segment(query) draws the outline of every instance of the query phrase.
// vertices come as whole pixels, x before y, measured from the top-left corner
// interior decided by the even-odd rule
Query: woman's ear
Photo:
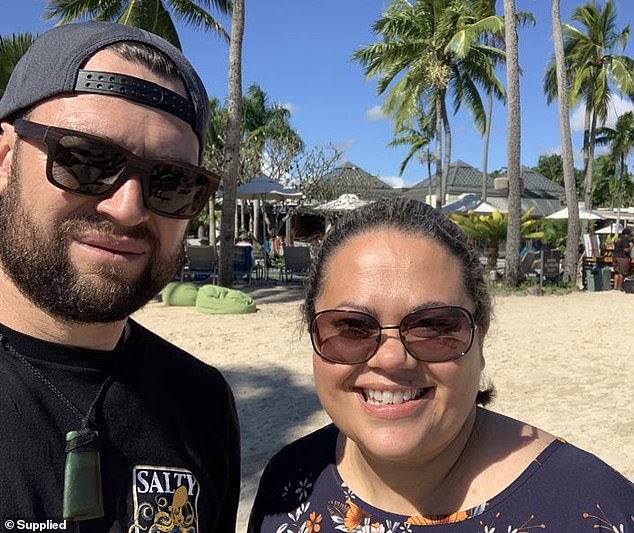
[[[2,130],[0,133],[0,194],[4,194],[4,192],[8,186],[14,152],[16,137],[15,131],[12,125],[7,122],[1,122],[0,126]]]

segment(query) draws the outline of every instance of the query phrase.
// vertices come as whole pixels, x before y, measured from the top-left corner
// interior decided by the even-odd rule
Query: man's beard
[[[4,272],[24,295],[38,307],[55,317],[66,321],[84,323],[105,323],[122,320],[147,303],[170,281],[182,259],[183,249],[179,248],[167,258],[160,257],[160,243],[146,226],[126,227],[118,226],[98,214],[71,217],[50,228],[39,226],[25,209],[21,199],[17,158],[15,153],[8,185],[4,195],[0,196],[0,264]],[[89,273],[80,273],[73,265],[70,258],[69,247],[72,236],[87,232],[123,236],[140,240],[148,244],[149,250],[147,263],[142,272],[131,280],[126,279],[124,271],[115,265],[103,265],[96,267]]]

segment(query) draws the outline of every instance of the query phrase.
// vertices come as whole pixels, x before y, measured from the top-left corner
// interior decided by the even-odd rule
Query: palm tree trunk
[[[580,227],[572,145],[567,94],[567,79],[562,31],[560,15],[560,0],[552,0],[552,22],[557,81],[558,107],[562,147],[563,173],[566,198],[568,209],[568,224],[564,265],[563,282],[576,283]]]
[[[435,102],[436,110],[436,143],[435,164],[436,196],[435,207],[438,208],[442,207],[443,188],[442,185],[442,122],[441,116],[442,110],[441,96],[439,90],[436,94]]]
[[[428,182],[428,186],[429,202],[431,206],[432,193],[433,194],[432,188],[431,167],[431,155],[428,146],[427,151],[426,158],[427,166]]]
[[[445,145],[444,162],[442,172],[442,190],[441,205],[445,205],[448,185],[448,175],[450,167],[451,155],[451,141],[452,143],[451,129],[447,114],[444,97],[446,92],[443,92],[443,96],[441,102],[443,128],[445,137]]]
[[[482,174],[482,188],[481,197],[482,201],[487,202],[488,163],[488,157],[489,145],[491,126],[493,106],[493,96],[491,91],[487,91],[487,106],[488,112],[486,118],[483,151]]]
[[[515,10],[515,0],[504,0],[505,37],[507,58],[506,63],[507,85],[507,160],[508,196],[508,220],[506,246],[505,282],[508,287],[516,286],[518,282],[519,268],[521,201],[520,181],[521,177],[521,164],[520,160],[521,148],[521,114],[519,84],[519,70],[518,41]]]
[[[617,233],[620,224],[621,218],[621,208],[623,204],[623,189],[624,171],[625,159],[623,150],[620,155],[620,174],[618,183],[617,196],[618,200],[617,206],[616,231]]]
[[[596,124],[597,121],[596,110],[593,110],[591,118],[587,149],[588,153],[588,158],[584,182],[584,186],[585,188],[584,193],[585,207],[588,209],[592,209],[592,193],[593,169],[595,146]]]
[[[244,29],[244,0],[234,0],[231,27],[231,37],[229,53],[228,110],[228,127],[224,158],[223,172],[224,176],[222,217],[221,226],[221,243],[219,285],[230,287],[233,281],[234,228],[234,216],[236,205],[236,198],[237,184],[240,162],[240,132],[242,113],[242,91],[241,68],[242,44]]]
[[[216,240],[216,232],[215,201],[215,194],[212,194],[209,201],[209,238],[210,244],[214,249],[214,257],[217,257]]]

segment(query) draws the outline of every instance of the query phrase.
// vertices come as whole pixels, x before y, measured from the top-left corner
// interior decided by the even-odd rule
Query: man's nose
[[[114,222],[123,226],[135,226],[147,221],[150,211],[146,208],[144,203],[142,186],[140,178],[134,176],[129,178],[111,195],[98,201],[96,209],[100,213]]]

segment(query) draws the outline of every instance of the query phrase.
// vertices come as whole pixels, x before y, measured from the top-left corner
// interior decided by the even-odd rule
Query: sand
[[[495,318],[485,344],[486,374],[495,384],[499,394],[491,409],[538,426],[596,454],[632,480],[634,475],[634,295],[612,292],[578,292],[562,296],[505,296],[496,298]],[[167,307],[159,303],[151,303],[135,314],[135,319],[167,339],[221,370],[233,387],[241,419],[243,464],[242,493],[237,532],[244,531],[260,474],[269,457],[284,444],[329,422],[313,391],[310,342],[299,323],[300,288],[250,289],[258,304],[258,312],[250,315],[212,316],[199,314],[192,308]]]

